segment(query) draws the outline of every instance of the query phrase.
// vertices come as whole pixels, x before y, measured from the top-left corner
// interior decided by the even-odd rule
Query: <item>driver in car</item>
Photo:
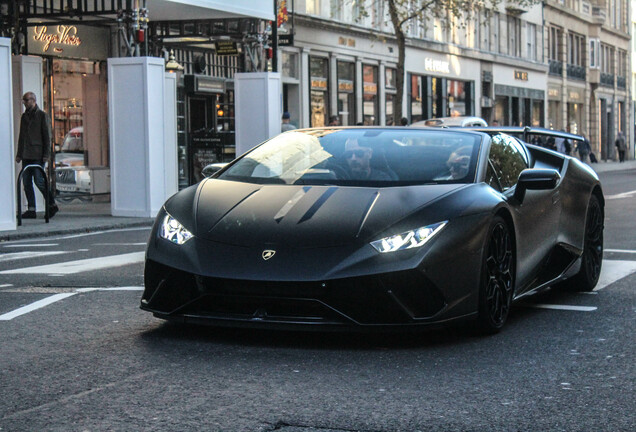
[[[458,149],[451,153],[446,163],[448,170],[445,174],[435,179],[436,180],[455,180],[464,178],[467,175],[469,168],[472,150],[471,146],[466,146]]]
[[[371,166],[371,159],[374,151],[370,148],[365,146],[361,146],[356,138],[349,138],[345,143],[345,151],[343,155],[347,163],[348,172],[351,179],[356,180],[369,180],[390,181],[391,177],[388,174],[381,170],[376,169]]]

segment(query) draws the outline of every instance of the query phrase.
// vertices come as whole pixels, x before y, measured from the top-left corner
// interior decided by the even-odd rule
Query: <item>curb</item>
[[[5,233],[0,233],[0,242],[37,238],[43,238],[61,235],[70,234],[88,233],[101,231],[105,231],[124,228],[143,227],[152,227],[154,220],[151,221],[125,222],[110,224],[105,224],[75,228],[49,230],[51,231],[24,232],[20,233],[18,227],[18,230]]]

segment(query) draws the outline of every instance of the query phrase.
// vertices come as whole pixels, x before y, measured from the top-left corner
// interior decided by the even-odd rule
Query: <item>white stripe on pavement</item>
[[[538,304],[526,303],[522,305],[525,306],[535,308],[556,310],[575,311],[579,311],[588,312],[597,310],[597,307],[587,306],[560,305],[548,304]]]
[[[66,293],[56,294],[52,296],[43,299],[15,310],[11,312],[0,315],[0,321],[7,321],[19,316],[23,315],[35,310],[39,309],[56,302],[71,296],[75,295],[77,293]]]
[[[16,260],[20,259],[37,258],[46,256],[50,256],[64,254],[68,252],[62,251],[23,251],[25,252],[20,252],[6,253],[0,254],[0,262]]]
[[[604,252],[615,253],[635,254],[636,254],[636,250],[629,250],[611,249],[604,249]]]
[[[7,248],[16,248],[35,247],[48,247],[57,246],[60,244],[58,243],[36,243],[34,244],[15,244],[5,245],[2,247]]]
[[[597,285],[594,289],[595,292],[603,289],[613,283],[636,272],[636,261],[614,260],[603,260],[601,274]]]
[[[605,196],[605,199],[608,200],[629,198],[636,194],[636,189],[635,191],[631,191],[613,195]]]
[[[83,288],[77,289],[73,292],[56,294],[30,304],[10,312],[0,315],[0,321],[7,321],[41,308],[79,293],[83,293],[97,291],[143,291],[144,287],[140,286],[126,286],[124,287],[115,287],[93,288]]]
[[[132,253],[79,260],[39,266],[0,271],[0,274],[46,274],[65,275],[114,267],[116,267],[143,262],[145,256],[145,252],[136,252]]]

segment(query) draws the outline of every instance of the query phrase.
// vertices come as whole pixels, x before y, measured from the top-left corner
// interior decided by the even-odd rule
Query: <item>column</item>
[[[11,65],[11,38],[0,38],[0,231],[15,230],[17,226],[16,217],[16,199],[15,166],[14,160],[15,156],[14,139],[13,114],[12,76]]]
[[[166,172],[175,166],[168,158],[165,146],[176,147],[176,136],[166,126],[166,114],[164,104],[171,99],[166,94],[164,58],[133,57],[131,58],[108,58],[109,88],[108,92],[111,177],[111,211],[114,216],[145,217],[154,217],[170,194],[166,184]]]

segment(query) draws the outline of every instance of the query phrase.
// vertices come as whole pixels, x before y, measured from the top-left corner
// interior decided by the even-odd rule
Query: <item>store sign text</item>
[[[432,72],[443,73],[450,73],[450,63],[446,61],[437,60],[430,58],[425,58],[425,70]]]
[[[35,33],[33,37],[35,41],[44,43],[43,52],[47,52],[51,46],[51,44],[54,44],[72,47],[75,46],[80,46],[82,42],[77,34],[78,32],[77,27],[73,26],[59,25],[56,33],[47,33],[48,29],[47,26],[35,27]],[[58,53],[63,51],[63,48],[59,47],[53,47],[53,51]]]
[[[515,80],[528,81],[528,72],[516,70],[514,72],[514,76]]]

